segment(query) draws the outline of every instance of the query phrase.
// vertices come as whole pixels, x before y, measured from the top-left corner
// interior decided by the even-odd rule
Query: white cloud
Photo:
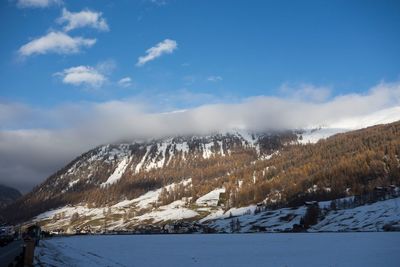
[[[77,53],[81,51],[82,47],[91,47],[96,43],[96,39],[88,39],[80,37],[72,37],[62,32],[50,32],[44,36],[37,38],[22,46],[20,48],[18,51],[19,55],[24,57],[39,54],[55,53],[58,54],[70,54]]]
[[[67,23],[64,27],[64,31],[70,31],[77,28],[88,27],[94,28],[101,31],[108,31],[109,27],[106,21],[102,16],[102,12],[97,12],[86,9],[79,12],[71,12],[64,8],[63,8],[61,17],[57,19],[57,23],[62,24]]]
[[[54,74],[62,77],[62,82],[66,84],[70,84],[76,86],[80,86],[82,85],[90,87],[95,88],[101,87],[107,80],[106,76],[101,73],[100,71],[95,68],[88,66],[76,66],[78,67],[73,67],[66,69],[61,72]]]
[[[116,64],[114,60],[110,59],[110,60],[103,61],[97,64],[95,68],[99,71],[98,72],[105,74],[103,75],[108,75],[116,68]]]
[[[207,81],[214,82],[221,81],[224,79],[220,76],[209,76],[208,78],[207,76]]]
[[[123,77],[125,78],[121,78],[118,82],[118,84],[121,88],[122,87],[126,88],[131,86],[132,84],[132,79],[129,77]]]
[[[191,134],[205,134],[237,128],[242,128],[252,131],[261,131],[285,129],[296,129],[334,123],[345,119],[369,114],[395,107],[391,115],[399,116],[400,102],[400,83],[382,83],[361,94],[351,94],[341,95],[322,102],[281,97],[261,96],[243,100],[237,103],[226,103],[202,105],[179,112],[149,112],[149,105],[137,100],[124,100],[99,103],[78,103],[49,108],[39,109],[16,103],[9,103],[0,105],[0,120],[0,179],[0,183],[7,182],[27,190],[70,161],[79,154],[100,144],[144,138]],[[191,101],[197,96],[189,93],[186,100]],[[178,102],[186,101],[182,97]]]
[[[147,50],[146,51],[146,55],[138,58],[137,66],[142,66],[148,62],[153,60],[163,55],[164,54],[170,54],[175,50],[177,49],[177,42],[173,40],[167,39],[164,40],[153,47],[152,47]]]
[[[52,5],[59,5],[63,3],[61,0],[17,0],[17,7],[22,8],[43,8],[48,7]]]

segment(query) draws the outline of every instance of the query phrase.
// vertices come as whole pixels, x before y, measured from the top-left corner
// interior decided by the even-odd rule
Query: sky
[[[237,128],[255,131],[301,128],[330,123],[341,118],[361,115],[400,105],[400,2],[394,1],[227,1],[139,0],[135,1],[5,0],[0,2],[0,183],[16,187],[25,193],[80,154],[98,145],[111,142],[183,134],[200,134]]]

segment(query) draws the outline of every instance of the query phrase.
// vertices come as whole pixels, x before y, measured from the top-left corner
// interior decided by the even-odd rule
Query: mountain
[[[25,219],[50,209],[69,204],[89,203],[95,206],[106,205],[128,199],[133,199],[149,191],[161,188],[173,183],[177,183],[190,178],[198,191],[183,190],[182,195],[199,194],[208,190],[214,185],[222,184],[227,177],[258,160],[266,160],[284,146],[296,141],[298,136],[291,131],[276,133],[256,134],[236,131],[205,136],[186,136],[167,138],[138,143],[113,144],[100,146],[78,157],[64,168],[48,178],[45,182],[24,197],[17,205],[25,211],[16,215],[16,220]]]
[[[7,186],[1,185],[0,186],[0,208],[2,208],[10,204],[15,201],[23,195],[18,191],[19,190]]]
[[[251,133],[244,131],[232,131],[204,136],[181,136],[138,142],[102,145],[80,156],[15,203],[2,210],[1,214],[11,222],[39,222],[48,230],[60,229],[73,231],[87,229],[91,231],[144,229],[153,231],[166,224],[189,223],[206,231],[226,231],[231,228],[233,219],[249,222],[246,231],[272,230],[277,229],[283,231],[301,229],[328,229],[316,224],[307,224],[308,209],[303,203],[313,201],[335,203],[329,211],[324,211],[324,217],[333,216],[333,211],[346,213],[348,209],[356,209],[365,204],[397,197],[400,183],[400,121],[346,132],[345,128],[327,126],[308,130],[259,133]],[[397,218],[398,212],[394,207],[385,221],[373,221],[381,230]],[[318,132],[336,134],[324,139],[309,138],[309,142],[303,143],[311,135],[317,136]],[[323,220],[322,213],[318,213],[318,224]],[[333,217],[342,220],[346,215]],[[380,193],[376,193],[376,188],[381,188]],[[357,229],[371,229],[363,226]],[[328,225],[336,223],[332,219]],[[338,220],[335,225],[343,225]],[[346,205],[341,205],[343,198]]]

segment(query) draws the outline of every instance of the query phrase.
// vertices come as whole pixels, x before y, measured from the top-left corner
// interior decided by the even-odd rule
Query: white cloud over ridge
[[[70,31],[74,29],[86,27],[90,27],[102,31],[109,31],[109,27],[106,21],[102,16],[101,12],[92,11],[88,9],[83,10],[79,12],[71,12],[64,8],[63,8],[61,17],[57,19],[57,23],[62,24],[67,23],[64,27],[64,31]]]
[[[17,7],[22,8],[45,8],[54,5],[60,5],[64,2],[60,0],[17,0]]]
[[[27,57],[33,55],[46,54],[50,53],[61,54],[72,54],[80,52],[83,47],[91,47],[96,43],[96,39],[89,39],[81,37],[72,37],[65,33],[52,31],[45,35],[41,37],[35,39],[20,47],[18,51],[19,55],[23,57]]]
[[[153,60],[163,55],[164,54],[169,54],[173,53],[173,51],[177,49],[177,42],[173,40],[169,39],[165,39],[165,40],[146,50],[146,55],[144,56],[139,57],[136,66],[142,66],[148,62]]]
[[[198,134],[206,134],[234,129],[246,129],[253,132],[306,128],[323,125],[333,125],[340,126],[337,122],[344,121],[348,118],[356,118],[392,108],[391,115],[398,113],[400,118],[400,83],[381,83],[363,94],[352,94],[340,95],[321,102],[316,102],[300,95],[296,98],[260,96],[246,99],[238,103],[205,104],[179,112],[149,112],[149,107],[132,100],[123,100],[98,103],[78,103],[45,109],[39,109],[18,103],[0,103],[0,112],[8,115],[0,117],[0,175],[1,183],[7,182],[26,191],[80,154],[100,144],[177,135]],[[375,124],[386,120],[381,114]]]

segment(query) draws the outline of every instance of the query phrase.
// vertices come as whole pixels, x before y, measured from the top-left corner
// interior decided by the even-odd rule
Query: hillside
[[[200,196],[210,190],[215,186],[222,185],[229,174],[240,170],[259,159],[264,160],[281,148],[297,139],[297,135],[291,132],[263,134],[253,134],[234,132],[204,136],[188,136],[167,138],[139,143],[105,145],[96,148],[82,155],[53,175],[27,195],[16,205],[25,211],[17,215],[13,213],[17,220],[29,218],[39,213],[50,209],[69,204],[88,203],[94,206],[109,205],[123,200],[135,198],[151,190],[157,189],[172,183],[191,178],[194,186],[175,193],[181,197],[195,195]],[[169,202],[169,198],[162,201]],[[179,196],[170,196],[174,199]]]
[[[12,203],[22,196],[22,195],[18,190],[7,186],[1,185],[0,186],[0,208],[4,207]]]
[[[1,212],[10,221],[25,221],[32,218],[50,229],[90,229],[98,231],[107,230],[130,230],[179,221],[203,223],[215,230],[214,220],[241,210],[254,215],[254,210],[247,208],[258,204],[264,210],[274,210],[289,207],[301,207],[306,200],[324,201],[358,195],[372,199],[374,188],[400,184],[400,121],[331,136],[316,143],[301,144],[305,132],[293,131],[270,133],[250,133],[237,131],[205,136],[189,136],[168,138],[143,142],[100,146],[80,156],[21,199]],[[18,209],[24,211],[17,214],[12,211]],[[304,211],[299,216],[304,216],[305,207],[299,209]]]

